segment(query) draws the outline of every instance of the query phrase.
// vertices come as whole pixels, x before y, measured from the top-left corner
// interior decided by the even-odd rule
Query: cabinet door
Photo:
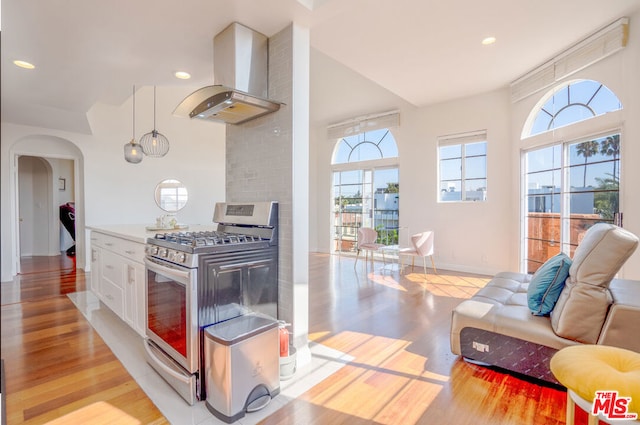
[[[146,311],[145,288],[145,269],[143,264],[131,261],[126,261],[124,268],[125,278],[124,276],[125,298],[124,321],[128,324],[139,334],[144,337],[146,329]]]
[[[122,319],[124,315],[124,295],[123,291],[124,259],[121,257],[107,250],[102,250],[101,255],[101,298],[104,303]]]
[[[244,303],[250,310],[271,316],[277,319],[278,309],[278,291],[277,268],[277,259],[274,257],[266,259],[254,261],[246,267],[246,275],[244,291]]]
[[[277,273],[277,250],[221,254],[202,258],[199,263],[199,278],[198,297],[200,303],[216,308],[200,309],[199,314],[200,323],[214,323],[230,319],[251,311],[263,313],[275,318],[277,317],[278,288]]]
[[[91,274],[90,279],[91,289],[95,295],[99,298],[101,297],[101,249],[97,247],[92,246],[91,251]]]

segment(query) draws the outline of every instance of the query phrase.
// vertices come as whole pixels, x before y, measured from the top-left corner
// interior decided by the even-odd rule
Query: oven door
[[[197,269],[191,269],[160,260],[147,257],[145,261],[146,269],[146,305],[147,309],[146,332],[147,337],[159,348],[187,371],[192,374],[198,372],[199,362],[197,308]]]

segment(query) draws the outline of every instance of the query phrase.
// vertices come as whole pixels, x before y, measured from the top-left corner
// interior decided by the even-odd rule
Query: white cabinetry
[[[91,278],[91,289],[100,299],[106,305],[123,320],[142,336],[145,336],[146,320],[144,248],[144,243],[133,241],[125,238],[103,233],[94,229],[91,236],[92,269]]]
[[[125,287],[125,305],[124,320],[141,335],[145,337],[146,325],[146,311],[145,288],[145,268],[143,264],[128,260],[125,265],[126,274],[124,283]]]
[[[91,251],[91,267],[92,273],[90,274],[91,284],[91,290],[98,296],[101,292],[101,258],[102,250],[96,246],[92,242]]]

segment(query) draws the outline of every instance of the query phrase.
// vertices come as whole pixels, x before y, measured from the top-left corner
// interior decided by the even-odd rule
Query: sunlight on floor
[[[444,383],[449,381],[451,377],[426,370],[430,359],[406,350],[412,342],[356,332],[344,331],[337,335],[324,339],[328,335],[319,332],[312,337],[324,338],[322,343],[352,355],[355,359],[330,378],[320,394],[315,394],[314,403],[320,406],[369,421],[382,424],[415,423],[419,420],[442,389]],[[353,403],[354,398],[360,402]]]
[[[475,295],[477,291],[485,286],[491,278],[489,277],[485,278],[447,272],[443,273],[434,273],[431,271],[425,275],[424,273],[408,272],[402,275],[398,270],[389,272],[383,267],[367,271],[366,276],[368,281],[399,291],[406,292],[411,291],[411,284],[417,285],[423,289],[430,292],[434,295],[462,299],[468,299]]]
[[[395,277],[388,275],[380,274],[377,272],[370,272],[367,276],[369,280],[375,283],[383,285],[388,287],[392,289],[395,289],[406,292],[408,290],[402,286]]]
[[[139,420],[106,402],[100,401],[91,404],[62,416],[47,423],[49,425],[54,425],[83,424],[87,423],[98,424],[112,424],[116,423],[120,425],[138,425],[142,423]]]

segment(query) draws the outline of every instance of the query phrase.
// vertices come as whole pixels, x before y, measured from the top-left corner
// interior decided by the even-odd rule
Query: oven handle
[[[159,274],[171,277],[180,283],[184,285],[188,284],[190,279],[191,271],[184,271],[169,267],[165,265],[160,264],[153,260],[145,257],[144,261],[147,268]]]
[[[251,267],[267,263],[268,263],[272,260],[257,260],[259,261],[247,262],[238,263],[227,265],[223,265],[218,268],[221,270],[225,270],[233,268],[246,267]]]

